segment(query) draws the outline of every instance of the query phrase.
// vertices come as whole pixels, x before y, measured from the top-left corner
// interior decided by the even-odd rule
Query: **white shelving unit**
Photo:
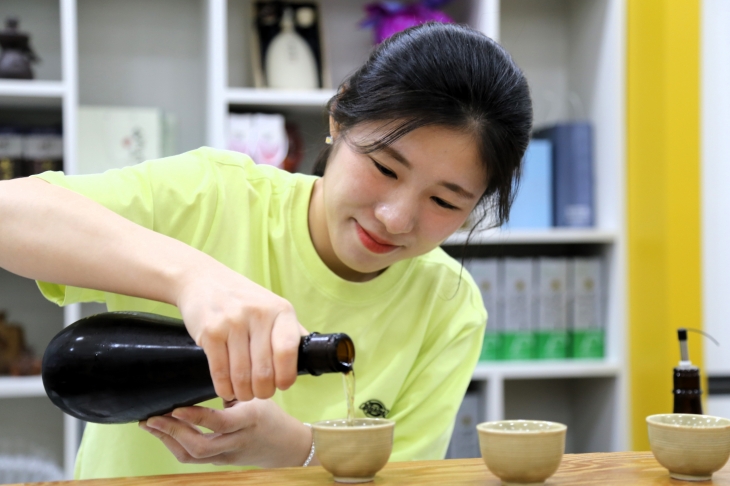
[[[556,229],[548,231],[482,231],[471,235],[470,252],[588,252],[604,258],[608,299],[606,307],[607,356],[601,360],[507,362],[481,363],[472,377],[482,399],[482,419],[535,418],[558,420],[569,425],[568,452],[623,450],[628,446],[627,420],[625,336],[624,121],[624,0],[453,0],[447,11],[452,17],[499,39],[526,73],[532,89],[537,126],[570,117],[576,111],[593,122],[596,129],[596,228],[588,230]],[[335,89],[302,92],[253,89],[248,38],[251,22],[250,0],[6,0],[0,3],[0,19],[12,13],[21,17],[21,27],[33,34],[33,45],[44,61],[38,68],[37,81],[0,81],[0,119],[6,110],[51,110],[63,122],[66,172],[75,173],[76,143],[76,116],[79,104],[157,106],[175,114],[179,122],[178,153],[204,144],[224,148],[226,117],[230,111],[279,110],[300,126],[307,150],[301,171],[308,171],[326,136],[325,104]],[[79,422],[63,415],[49,403],[38,377],[0,379],[0,429],[3,437],[23,437],[48,447],[70,477],[79,440]],[[325,54],[329,61],[333,89],[365,60],[371,47],[371,32],[356,27],[367,1],[320,0],[323,22]],[[62,310],[44,301],[32,282],[1,272],[0,277],[0,308],[8,309],[10,319],[28,324],[28,340],[40,351],[60,328],[95,310],[92,306],[71,306]],[[453,247],[463,245],[467,236],[459,232],[445,243]]]
[[[64,127],[64,151],[67,169],[73,170],[76,150],[75,140],[77,95],[76,60],[76,4],[74,0],[36,0],[29,2],[18,0],[8,0],[0,3],[0,19],[12,14],[20,17],[22,30],[33,33],[32,45],[40,55],[43,62],[35,68],[37,80],[0,80],[0,113],[10,109],[16,115],[21,111],[28,111],[28,118],[57,119]],[[73,419],[66,417],[50,403],[47,397],[40,376],[26,377],[0,377],[0,438],[13,443],[30,444],[55,461],[67,471],[72,471],[77,441]],[[9,321],[18,321],[25,325],[26,339],[30,346],[40,354],[51,339],[64,325],[66,312],[45,301],[32,282],[2,271],[0,275],[0,308],[7,310]]]
[[[61,106],[66,90],[65,85],[59,81],[35,81],[31,82],[18,80],[0,80],[0,101],[6,106]]]
[[[617,232],[609,230],[579,229],[564,228],[554,228],[547,230],[536,231],[528,230],[507,230],[493,229],[481,231],[476,231],[470,235],[465,231],[458,232],[449,237],[444,243],[446,245],[455,246],[467,244],[476,245],[545,244],[611,244],[617,241],[619,237]]]
[[[23,377],[0,377],[0,398],[43,397],[47,396],[40,376],[25,376]]]
[[[294,107],[305,109],[321,110],[328,100],[335,94],[335,90],[316,90],[308,91],[278,90],[264,90],[252,88],[228,88],[226,99],[229,105],[249,106],[283,108]]]

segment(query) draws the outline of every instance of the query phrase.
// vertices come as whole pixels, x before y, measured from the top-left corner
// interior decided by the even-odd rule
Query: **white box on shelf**
[[[78,114],[78,150],[77,173],[82,174],[99,173],[110,169],[119,168],[170,155],[174,152],[174,135],[176,123],[174,117],[157,108],[96,106],[80,106]]]

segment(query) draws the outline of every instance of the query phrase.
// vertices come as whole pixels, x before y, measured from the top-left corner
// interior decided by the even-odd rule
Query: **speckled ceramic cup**
[[[481,454],[488,469],[502,480],[503,485],[542,485],[559,467],[565,448],[566,425],[554,422],[529,420],[506,420],[504,421],[487,422],[477,425]]]
[[[659,414],[646,417],[649,439],[652,452],[659,463],[668,470],[671,477],[679,480],[692,481],[710,480],[714,472],[722,468],[730,456],[730,419],[704,415],[682,414]]]
[[[348,426],[346,420],[337,420],[323,421],[312,424],[315,449],[316,456],[324,468],[333,474],[335,481],[343,483],[359,483],[372,481],[376,473],[386,465],[392,450],[395,421],[377,418],[354,419],[354,425]]]

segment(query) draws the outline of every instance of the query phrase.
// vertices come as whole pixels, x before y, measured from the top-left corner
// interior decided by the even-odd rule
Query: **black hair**
[[[497,43],[482,33],[465,26],[454,24],[426,23],[395,34],[376,47],[364,65],[342,83],[336,95],[329,100],[326,109],[338,127],[338,133],[343,136],[356,125],[367,122],[382,122],[387,134],[374,143],[355,148],[364,153],[370,153],[390,144],[414,129],[428,125],[441,126],[463,131],[474,135],[487,175],[487,188],[476,206],[482,210],[478,223],[491,213],[493,226],[499,226],[506,222],[521,172],[521,161],[528,144],[532,122],[532,104],[526,79],[509,54]],[[316,161],[314,174],[323,175],[333,146],[326,146]]]

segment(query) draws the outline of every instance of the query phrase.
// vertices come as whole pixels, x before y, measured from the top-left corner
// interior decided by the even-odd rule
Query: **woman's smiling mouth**
[[[374,253],[381,254],[388,253],[398,248],[400,246],[391,244],[375,237],[369,233],[356,221],[355,222],[356,230],[361,243],[370,251]]]

